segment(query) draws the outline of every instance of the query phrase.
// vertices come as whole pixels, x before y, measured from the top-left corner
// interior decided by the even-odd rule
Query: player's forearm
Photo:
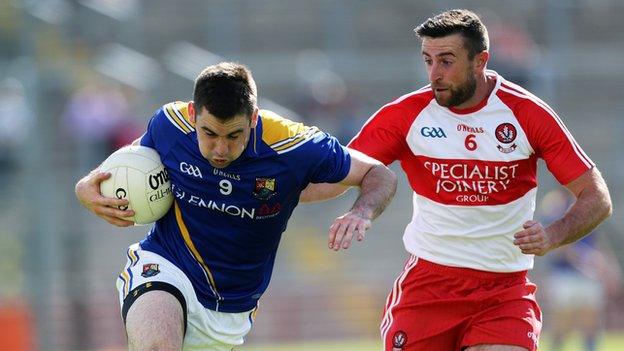
[[[579,194],[575,203],[565,215],[560,219],[556,221],[545,230],[554,234],[560,246],[575,242],[589,233],[594,229],[602,222],[611,215],[612,211],[611,201],[607,187],[601,177],[599,181],[585,189]]]
[[[373,219],[380,215],[392,199],[396,191],[397,183],[397,177],[395,173],[385,166],[381,164],[377,164],[370,169],[363,178],[360,187],[360,194],[352,208],[352,212],[361,214],[364,218]]]

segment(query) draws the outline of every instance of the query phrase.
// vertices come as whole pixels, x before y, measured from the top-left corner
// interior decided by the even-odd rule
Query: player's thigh
[[[485,344],[481,345],[477,345],[466,348],[464,351],[528,351],[528,349],[524,348],[525,347],[506,345],[494,345]]]
[[[184,336],[184,322],[183,309],[179,301],[175,296],[168,292],[160,290],[155,290],[144,293],[133,302],[128,311],[126,318],[126,329],[128,337],[129,349],[133,351],[150,350],[181,350]]]

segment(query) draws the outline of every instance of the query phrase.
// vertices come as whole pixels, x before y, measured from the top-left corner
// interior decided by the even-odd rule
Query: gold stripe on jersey
[[[320,131],[315,127],[308,127],[300,123],[291,121],[280,116],[268,110],[262,110],[260,113],[263,128],[262,139],[268,145],[279,154],[290,151],[302,145],[310,139],[315,134]]]
[[[182,131],[183,133],[187,134],[193,131],[194,127],[190,119],[190,116],[188,112],[188,106],[186,103],[179,101],[166,104],[163,108],[166,116],[172,124]]]
[[[189,250],[195,259],[200,265],[204,271],[208,279],[209,284],[215,295],[218,295],[215,282],[211,272],[196,248],[190,237],[190,234],[183,220],[180,209],[177,203],[174,200],[175,214],[177,223],[186,245]]]

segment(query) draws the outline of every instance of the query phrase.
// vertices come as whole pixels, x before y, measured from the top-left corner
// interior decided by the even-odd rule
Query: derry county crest
[[[510,123],[503,123],[498,125],[495,131],[495,135],[498,141],[502,143],[507,144],[512,143],[516,139],[517,133],[516,127]]]
[[[400,330],[396,332],[395,333],[392,339],[393,347],[392,351],[403,351],[405,344],[406,346],[407,340],[407,335],[404,331]]]
[[[253,193],[254,197],[261,200],[267,200],[276,194],[275,187],[275,178],[255,178],[255,187]]]
[[[517,132],[516,128],[513,124],[509,123],[503,123],[498,125],[495,131],[495,135],[497,139],[500,143],[507,144],[514,144],[505,146],[499,145],[497,146],[498,150],[503,153],[510,153],[514,151],[518,146],[513,142],[517,136]]]

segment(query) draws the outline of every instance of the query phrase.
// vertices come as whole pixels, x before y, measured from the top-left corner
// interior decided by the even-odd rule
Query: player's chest
[[[512,113],[504,111],[484,111],[476,115],[464,116],[425,110],[412,123],[406,137],[407,144],[414,155],[422,155],[432,158],[449,159],[478,159],[496,161],[508,161],[527,158],[533,151],[522,128]]]
[[[295,192],[299,189],[297,182],[282,165],[277,162],[252,162],[236,167],[228,167],[224,169],[215,168],[197,157],[189,156],[179,156],[170,158],[165,161],[173,187],[174,195],[179,203],[197,207],[230,209],[235,212],[237,208],[246,209],[272,207],[278,207],[298,196]]]

